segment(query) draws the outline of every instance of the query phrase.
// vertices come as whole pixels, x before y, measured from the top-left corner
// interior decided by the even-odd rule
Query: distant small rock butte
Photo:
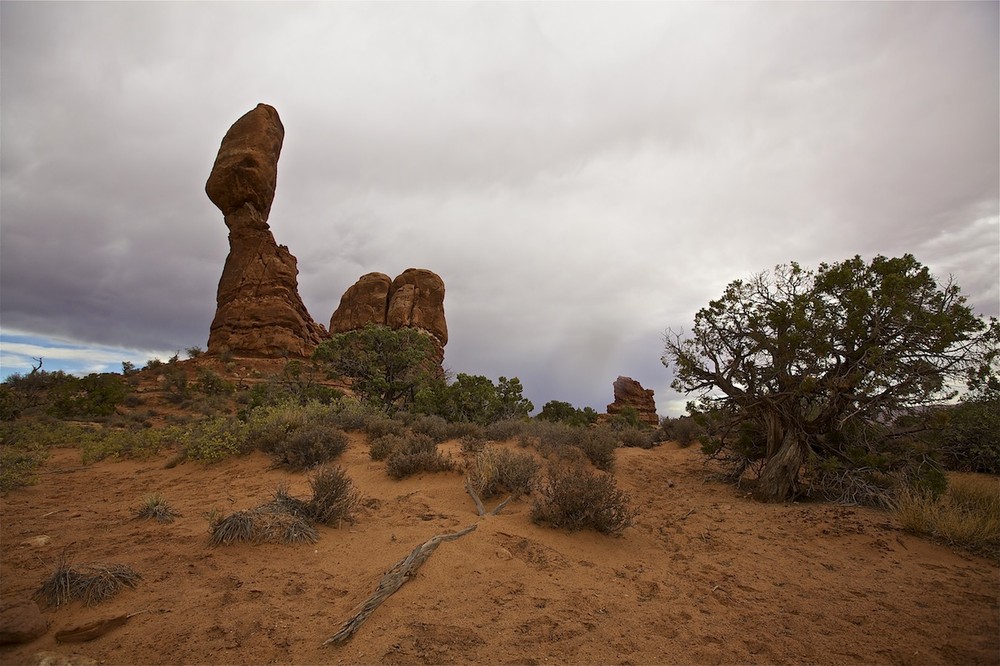
[[[656,427],[660,424],[656,409],[653,390],[643,388],[640,383],[633,379],[620,375],[613,384],[614,394],[614,402],[607,406],[607,412],[609,416],[621,414],[629,407],[636,411],[640,422]]]

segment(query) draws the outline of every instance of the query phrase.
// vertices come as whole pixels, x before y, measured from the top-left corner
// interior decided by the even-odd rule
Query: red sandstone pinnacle
[[[286,246],[277,245],[267,222],[276,183],[277,165],[284,133],[278,114],[272,106],[260,105],[239,119],[226,134],[206,186],[207,195],[223,213],[229,232],[230,251],[218,286],[216,314],[211,326],[208,353],[228,351],[239,354],[264,357],[309,356],[326,335],[325,330],[311,318],[297,291],[297,262]]]

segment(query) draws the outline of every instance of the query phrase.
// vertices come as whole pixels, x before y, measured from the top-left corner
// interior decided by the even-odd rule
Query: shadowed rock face
[[[659,420],[657,416],[653,390],[644,389],[639,382],[627,377],[619,376],[613,384],[614,392],[614,403],[607,405],[607,413],[612,416],[622,413],[625,409],[630,407],[636,411],[641,422],[655,427],[659,425]]]
[[[297,261],[285,246],[277,245],[267,222],[275,191],[278,159],[283,139],[284,131],[276,110],[268,105],[260,104],[235,123],[225,136],[206,186],[208,197],[223,212],[229,232],[230,249],[218,288],[216,314],[211,326],[208,353],[219,353],[227,349],[234,353],[269,357],[294,356],[307,357],[325,336],[325,330],[312,320],[297,291]]]

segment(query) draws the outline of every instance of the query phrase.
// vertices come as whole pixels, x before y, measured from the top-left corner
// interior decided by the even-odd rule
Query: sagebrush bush
[[[339,467],[322,467],[314,473],[310,480],[313,495],[306,506],[307,514],[313,521],[329,525],[344,521],[353,522],[354,516],[361,499],[360,494],[356,491],[352,482],[343,469]]]
[[[449,471],[454,469],[454,464],[451,459],[444,456],[435,449],[431,450],[419,450],[411,452],[399,451],[390,456],[387,460],[386,465],[387,473],[396,480],[421,472],[432,472]]]
[[[595,467],[603,471],[609,472],[613,471],[615,464],[614,450],[618,448],[618,440],[613,432],[605,428],[593,428],[585,430],[581,429],[581,437],[574,442],[586,455]]]
[[[528,494],[539,469],[539,463],[528,453],[515,453],[498,446],[487,446],[476,455],[468,469],[467,481],[481,498],[491,497],[505,490],[514,495]]]
[[[484,439],[484,427],[476,423],[470,422],[456,422],[448,424],[446,439],[463,439],[467,437],[474,439]]]
[[[316,424],[296,429],[281,440],[272,444],[268,451],[278,463],[297,470],[308,469],[335,459],[342,454],[348,444],[347,434],[338,428],[323,424]]]
[[[655,439],[656,432],[646,428],[639,428],[629,427],[617,431],[617,436],[622,446],[646,449],[650,449],[658,443]]]
[[[494,422],[486,426],[484,430],[484,437],[493,441],[506,441],[515,439],[523,435],[529,426],[529,422],[522,419],[508,419]]]
[[[396,451],[402,449],[405,443],[405,437],[398,435],[388,434],[377,438],[371,441],[369,449],[370,458],[375,461],[381,461],[385,460]]]
[[[415,434],[424,435],[430,438],[436,443],[444,442],[450,438],[451,429],[449,423],[442,417],[435,415],[422,415],[413,419],[410,424],[410,430]]]
[[[35,472],[49,456],[49,447],[43,442],[31,436],[31,429],[6,423],[0,430],[0,493],[33,484],[35,477]]]
[[[630,498],[626,493],[618,489],[612,476],[604,473],[592,474],[578,466],[554,466],[549,468],[545,478],[538,488],[538,497],[532,508],[532,519],[536,522],[543,522],[573,531],[585,528],[592,528],[602,533],[616,535],[620,534],[634,522],[635,513],[629,506]]]

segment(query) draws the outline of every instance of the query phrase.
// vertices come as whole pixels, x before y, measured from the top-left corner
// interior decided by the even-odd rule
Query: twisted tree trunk
[[[772,415],[767,418],[768,441],[768,457],[753,494],[756,500],[768,502],[780,502],[791,498],[796,492],[799,472],[806,458],[808,447],[797,428],[784,422],[779,415]]]

